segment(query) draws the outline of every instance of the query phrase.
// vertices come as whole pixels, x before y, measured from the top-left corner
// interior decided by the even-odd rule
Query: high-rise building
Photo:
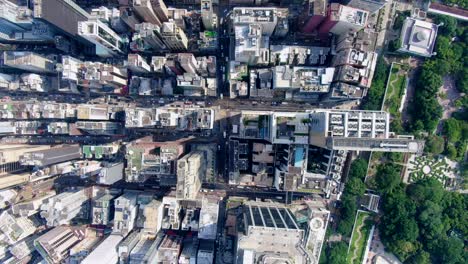
[[[74,228],[67,226],[58,226],[42,235],[34,241],[34,246],[39,253],[44,259],[47,263],[51,263],[56,264],[61,263],[66,260],[70,253],[70,249],[86,238],[86,234],[87,230],[83,228]]]
[[[327,13],[327,8],[328,2],[325,0],[310,0],[306,2],[306,7],[308,7],[304,9],[305,12],[304,17],[302,20],[304,23],[302,28],[302,32],[307,33],[311,33],[318,28],[318,27],[326,17]]]
[[[268,262],[272,260],[299,263],[306,264],[309,254],[304,247],[305,243],[304,235],[306,230],[301,229],[297,221],[290,210],[283,206],[276,204],[249,202],[244,205],[244,218],[245,233],[239,233],[238,240],[237,258],[242,259],[244,263],[254,262],[254,259],[260,258],[262,262]]]
[[[81,147],[77,145],[69,145],[50,149],[33,151],[25,153],[20,157],[20,164],[24,165],[33,166],[46,166],[59,163],[76,159],[80,159],[82,156],[81,151]]]
[[[201,187],[202,182],[206,171],[206,159],[204,151],[192,151],[177,161],[177,178],[176,197],[180,199],[195,199]]]
[[[370,12],[371,14],[376,12],[383,8],[387,2],[388,1],[382,0],[347,0],[342,3],[348,6],[361,9]]]
[[[163,0],[151,0],[154,12],[155,12],[161,22],[167,22],[168,20],[168,9]]]
[[[2,145],[0,148],[0,175],[5,175],[9,173],[21,171],[25,169],[25,166],[21,165],[20,160],[21,156],[28,152],[34,151],[38,151],[50,149],[50,146],[44,145]]]
[[[150,66],[141,55],[137,54],[128,54],[128,63],[127,67],[132,71],[136,73],[147,73],[151,71],[151,67]]]
[[[141,237],[141,233],[137,230],[133,231],[126,236],[125,239],[120,242],[117,248],[119,260],[120,263],[128,263],[129,258],[132,251],[139,242]]]
[[[350,32],[354,32],[358,31],[366,26],[369,16],[369,12],[360,9],[342,5],[337,3],[332,3],[329,7],[326,19],[322,22],[319,29],[319,33],[324,34],[332,33],[337,35],[341,35]]]
[[[32,52],[14,51],[3,51],[3,65],[27,71],[39,73],[55,73],[55,67],[56,63],[54,61],[43,56]]]
[[[162,209],[163,207],[161,201],[160,201],[153,199],[152,201],[144,206],[143,213],[144,219],[142,232],[149,235],[156,235],[157,232],[161,229],[162,221],[162,215],[163,217]]]
[[[187,50],[188,46],[188,39],[184,31],[173,22],[164,22],[162,26],[161,33],[164,42],[169,49],[172,50],[176,51]]]
[[[215,13],[213,11],[212,0],[202,0],[200,1],[201,7],[201,16],[203,25],[206,30],[213,30],[217,25],[217,17]]]
[[[0,39],[8,40],[12,39],[14,33],[20,32],[24,32],[31,29],[33,20],[31,19],[32,14],[31,10],[30,10],[25,7],[21,7],[7,0],[0,0]]]
[[[72,0],[38,0],[33,2],[34,12],[34,18],[42,20],[47,22],[53,25],[57,28],[66,33],[74,37],[78,35],[78,26],[79,22],[87,21],[91,18],[90,14],[80,7]]]
[[[261,24],[255,23],[247,24],[235,25],[234,28],[235,37],[234,60],[238,62],[246,63],[250,65],[264,64],[268,64],[270,56],[269,49],[269,36],[263,33],[263,28]]]
[[[162,24],[158,17],[155,13],[154,11],[150,0],[134,0],[133,3],[133,10],[146,22],[159,26]]]
[[[123,172],[124,166],[122,162],[118,162],[116,163],[104,163],[102,168],[99,173],[97,179],[97,183],[106,185],[110,185],[118,181],[123,179]]]
[[[92,204],[92,210],[91,215],[92,219],[91,223],[95,225],[108,225],[112,219],[113,214],[113,210],[110,209],[112,209],[113,201],[114,196],[110,194],[103,194],[93,199]]]
[[[137,194],[135,193],[127,192],[122,195],[114,200],[115,213],[114,214],[114,221],[113,234],[119,234],[125,236],[134,229],[137,213],[137,207],[138,209],[137,200]]]
[[[216,238],[218,224],[218,218],[219,206],[218,201],[215,200],[203,199],[201,208],[200,212],[199,225],[198,238],[200,239],[215,240]]]
[[[134,42],[131,42],[136,44],[138,50],[144,50],[148,49],[156,51],[166,49],[166,45],[162,39],[161,30],[159,26],[149,23],[143,23],[135,25]]]
[[[123,53],[124,46],[123,39],[110,28],[105,24],[99,20],[92,20],[82,21],[78,22],[78,34],[89,41],[96,45],[96,55],[102,57],[109,57],[118,55]]]
[[[3,211],[0,215],[0,240],[5,243],[12,245],[34,233],[36,230],[36,228],[32,221],[25,217],[14,217],[11,213],[7,211]]]
[[[112,234],[106,238],[95,248],[92,251],[86,258],[84,258],[81,264],[91,264],[100,263],[105,264],[118,263],[118,256],[117,247],[124,237],[120,235]]]
[[[54,226],[70,224],[71,220],[79,216],[87,218],[88,214],[87,206],[85,204],[89,199],[90,193],[89,195],[90,189],[83,189],[79,190],[62,192],[45,200],[41,206],[41,210],[40,214],[46,221],[47,226]]]
[[[179,53],[178,56],[178,60],[181,66],[184,70],[185,72],[193,74],[197,74],[198,62],[193,54],[194,53]]]
[[[158,260],[164,263],[178,263],[179,256],[181,252],[183,238],[180,236],[170,235],[166,235],[162,241],[158,251]]]

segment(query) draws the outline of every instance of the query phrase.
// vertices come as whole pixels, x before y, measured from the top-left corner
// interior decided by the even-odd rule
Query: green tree
[[[342,206],[340,210],[340,218],[341,220],[338,226],[337,231],[341,234],[345,236],[349,236],[351,233],[357,209],[357,197],[346,193],[342,196],[341,200]]]
[[[435,18],[435,23],[439,24],[441,23],[445,24],[443,26],[439,28],[439,33],[440,31],[441,35],[451,37],[455,36],[457,29],[457,20],[454,18],[447,16],[441,15],[437,15]]]
[[[444,226],[442,220],[442,208],[438,204],[431,201],[425,201],[422,210],[419,215],[418,218],[421,228],[421,233],[425,238],[430,240],[439,238],[443,234]]]
[[[367,161],[361,158],[357,158],[352,162],[348,176],[350,179],[353,178],[357,178],[363,180],[365,177],[367,172],[367,168],[368,166]]]
[[[444,150],[444,140],[442,137],[435,135],[431,135],[426,138],[425,147],[425,152],[435,155],[441,154]]]
[[[457,150],[453,144],[448,144],[446,150],[446,154],[448,158],[452,160],[456,160],[457,156]]]
[[[380,165],[377,170],[376,177],[376,183],[379,190],[384,193],[389,193],[391,192],[399,185],[400,181],[400,173],[401,169],[399,166],[390,164],[383,164],[385,165]]]
[[[347,264],[346,260],[348,245],[344,242],[340,241],[340,242],[330,244],[329,247],[329,251],[327,255],[327,263],[332,264]]]
[[[436,259],[436,263],[453,264],[465,264],[467,259],[468,259],[468,255],[464,249],[464,245],[462,240],[454,237],[451,237],[447,239],[441,239],[436,242],[436,244],[433,255]]]
[[[462,129],[460,124],[459,121],[453,118],[448,118],[444,123],[444,132],[447,136],[447,139],[451,142],[453,143],[458,141],[461,139],[462,133]]]
[[[424,201],[428,200],[432,201],[436,203],[440,203],[445,194],[445,191],[441,183],[437,180],[433,178],[427,178],[420,180],[415,183],[410,185],[407,190],[409,197],[419,205],[423,203]]]
[[[351,194],[359,197],[365,194],[366,187],[364,183],[361,179],[357,178],[351,178],[346,184],[346,188],[345,190]]]
[[[419,251],[405,262],[405,264],[431,264],[430,255],[429,253],[423,250],[419,250]]]

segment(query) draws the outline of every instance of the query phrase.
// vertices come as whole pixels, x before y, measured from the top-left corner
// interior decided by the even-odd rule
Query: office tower
[[[138,14],[145,22],[151,23],[158,26],[161,26],[162,24],[157,15],[154,13],[152,5],[150,0],[134,0],[133,3],[133,9],[137,15]]]
[[[176,51],[187,50],[188,46],[188,39],[186,35],[182,29],[177,26],[174,22],[164,22],[162,26],[161,33],[164,42],[169,49],[172,50]]]
[[[360,9],[347,6],[341,5],[337,3],[332,3],[329,7],[327,16],[325,20],[321,23],[319,30],[319,34],[325,34],[332,33],[337,35],[341,35],[350,32],[354,32],[358,31],[366,26],[369,15],[369,12]]]
[[[163,0],[151,0],[154,12],[155,12],[161,22],[167,22],[168,20],[168,10]]]
[[[325,19],[327,14],[327,6],[328,4],[326,0],[308,0],[308,2],[306,2],[306,7],[304,11],[305,12],[304,16],[306,16],[302,19],[304,23],[302,28],[302,32],[307,33],[313,33],[318,27]]]
[[[73,218],[78,217],[88,216],[87,207],[85,204],[89,199],[90,195],[90,189],[80,189],[82,190],[68,191],[64,192],[56,195],[45,200],[41,206],[41,210],[40,214],[46,221],[48,226],[54,226],[70,224],[70,222]]]
[[[119,55],[124,52],[124,46],[123,39],[118,35],[110,28],[105,24],[99,20],[92,20],[82,21],[78,22],[78,35],[88,40],[96,45],[96,55],[102,57],[110,57]]]
[[[200,1],[201,7],[201,16],[203,25],[206,30],[213,30],[215,26],[216,28],[217,22],[217,17],[215,13],[213,11],[212,0],[202,0]]]
[[[78,36],[78,26],[79,22],[88,21],[92,16],[83,9],[77,5],[74,1],[70,0],[37,0],[33,2],[34,12],[34,18],[45,21],[56,27],[58,29],[65,33],[74,37]]]
[[[55,73],[55,62],[41,55],[32,52],[14,51],[3,51],[3,65],[27,71],[39,73]]]
[[[103,194],[93,199],[92,204],[92,210],[91,215],[92,219],[91,224],[96,225],[108,225],[112,219],[113,214],[113,210],[111,211],[113,208],[112,203],[113,205],[113,200],[114,196],[110,194]]]
[[[137,214],[137,207],[138,209],[137,200],[137,194],[135,193],[127,192],[122,195],[114,200],[115,213],[114,214],[114,221],[113,234],[119,234],[125,236],[131,231],[132,231],[134,227]]]
[[[195,199],[200,189],[203,178],[206,172],[206,159],[204,151],[192,151],[178,160],[177,165],[177,178],[176,197],[180,199]]]
[[[178,56],[178,60],[181,66],[187,74],[188,73],[193,74],[197,74],[198,64],[198,62],[193,54],[194,53],[179,53]]]
[[[39,253],[44,259],[48,263],[52,263],[56,264],[61,263],[67,259],[70,253],[70,249],[72,248],[86,238],[86,234],[87,230],[84,228],[79,228],[64,226],[58,226],[42,235],[34,241],[34,246]]]
[[[20,157],[20,164],[24,165],[33,166],[37,166],[41,167],[59,163],[76,159],[80,159],[82,155],[81,152],[81,147],[77,145],[66,145],[68,146],[59,147],[51,149],[33,151],[25,153]]]
[[[150,66],[142,56],[138,54],[128,54],[128,56],[127,67],[132,71],[136,73],[148,73],[151,71],[151,67]]]

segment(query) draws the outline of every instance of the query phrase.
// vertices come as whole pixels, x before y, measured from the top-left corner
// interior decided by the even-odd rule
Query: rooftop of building
[[[438,30],[438,25],[428,22],[409,17],[407,17],[403,25],[400,38],[401,44],[399,51],[407,52],[427,57],[432,57]]]

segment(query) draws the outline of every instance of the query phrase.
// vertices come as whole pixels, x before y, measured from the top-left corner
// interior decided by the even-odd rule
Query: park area
[[[413,155],[408,162],[408,168],[405,174],[404,181],[408,183],[412,183],[425,178],[434,178],[441,182],[445,187],[453,187],[459,177],[458,172],[458,164],[450,160],[445,157],[440,156],[436,157],[426,156],[417,156]]]
[[[371,214],[367,212],[359,210],[357,214],[351,237],[351,241],[349,246],[347,258],[347,263],[352,264],[361,264],[365,253],[368,240],[372,227],[372,223]]]
[[[400,108],[403,96],[405,92],[407,81],[406,77],[408,73],[408,68],[406,65],[395,63],[393,63],[390,71],[390,75],[388,79],[385,98],[384,105],[384,110],[388,111],[390,114],[395,115],[400,112]]]

